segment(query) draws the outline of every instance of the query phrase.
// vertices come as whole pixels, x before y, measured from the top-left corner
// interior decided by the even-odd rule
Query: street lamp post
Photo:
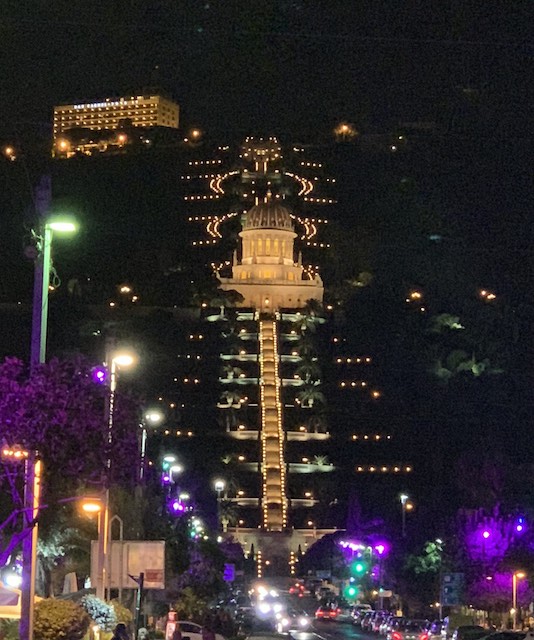
[[[31,530],[29,534],[23,539],[22,548],[23,563],[22,570],[21,599],[21,615],[19,633],[21,640],[33,640],[35,585],[37,554],[38,532],[37,519],[39,514],[41,485],[41,461],[36,458],[36,454],[32,453],[26,460],[25,473],[24,518]]]
[[[401,526],[402,537],[405,538],[406,536],[406,518],[407,504],[410,497],[406,494],[401,494],[400,497],[402,517],[402,528]]]
[[[41,241],[40,252],[37,260],[36,273],[41,277],[36,279],[34,290],[33,321],[31,351],[31,365],[41,364],[45,362],[46,355],[49,287],[50,283],[51,251],[53,232],[73,233],[76,229],[76,225],[72,221],[58,220],[50,220],[44,224],[44,235]]]
[[[217,493],[217,518],[218,526],[222,526],[221,515],[221,495],[223,491],[224,491],[226,487],[226,482],[222,479],[217,479],[214,483],[214,487]]]
[[[525,573],[520,571],[514,571],[512,578],[512,610],[511,612],[513,617],[512,620],[513,627],[512,628],[515,632],[517,625],[517,588],[518,580],[525,577]]]
[[[115,402],[115,397],[117,382],[118,368],[131,366],[134,362],[134,358],[131,354],[123,353],[118,353],[110,357],[110,390],[107,408],[107,447],[108,451],[107,460],[107,473],[102,524],[101,531],[99,535],[99,569],[96,590],[96,596],[104,600],[107,581],[109,545],[110,513],[110,496],[112,441],[113,443],[113,426]]]
[[[143,418],[141,425],[142,432],[141,441],[140,464],[139,475],[139,479],[143,481],[146,471],[146,455],[147,433],[147,426],[155,426],[161,423],[164,419],[164,415],[162,411],[158,409],[151,409],[146,412]]]
[[[443,620],[443,584],[442,586],[443,578],[443,547],[444,541],[440,538],[436,538],[435,541],[436,547],[439,552],[439,562],[438,583],[439,605],[439,620]]]

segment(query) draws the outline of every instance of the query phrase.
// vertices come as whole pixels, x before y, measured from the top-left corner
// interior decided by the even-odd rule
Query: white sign
[[[129,588],[136,589],[138,585],[129,575],[137,577],[144,572],[144,589],[165,589],[165,541],[112,541],[108,561],[108,573],[110,577],[110,588]],[[98,541],[92,541],[91,550],[91,585],[97,584],[98,566]]]

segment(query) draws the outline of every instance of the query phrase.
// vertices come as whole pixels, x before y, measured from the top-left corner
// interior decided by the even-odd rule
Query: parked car
[[[370,632],[371,628],[372,622],[376,613],[375,611],[372,611],[365,614],[362,619],[361,624],[362,631]]]
[[[337,606],[338,614],[336,618],[337,622],[347,623],[352,622],[352,606],[342,602],[338,602]]]
[[[382,625],[387,618],[387,613],[385,612],[377,612],[377,613],[374,617],[371,626],[371,630],[375,633],[379,633],[381,625]]]
[[[353,606],[352,615],[352,620],[353,624],[357,625],[361,625],[362,620],[365,615],[373,611],[371,605],[367,604],[357,604]]]
[[[477,640],[485,636],[489,635],[488,630],[483,627],[479,625],[463,625],[465,626],[460,626],[453,632],[452,636],[452,640]]]
[[[442,620],[434,620],[428,628],[428,632],[429,640],[442,640],[442,631],[444,623]]]
[[[518,631],[505,630],[507,631],[496,632],[484,637],[484,640],[502,640],[534,640],[534,632],[530,631],[516,632]]]
[[[385,616],[383,621],[381,625],[380,624],[379,634],[385,637],[387,637],[388,632],[391,630],[392,625],[397,624],[405,618],[396,616],[390,613]]]
[[[182,640],[190,639],[188,640],[202,640],[202,626],[192,622],[186,621],[177,621],[177,625],[178,625],[182,634]],[[225,638],[220,634],[215,634],[216,640],[225,640]]]
[[[390,640],[428,640],[428,634],[426,630],[426,621],[410,620],[403,620],[393,626],[387,637]]]

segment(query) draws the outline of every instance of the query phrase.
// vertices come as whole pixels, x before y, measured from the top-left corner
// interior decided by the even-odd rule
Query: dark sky
[[[247,132],[257,129],[276,132],[312,132],[324,130],[343,117],[365,126],[385,126],[395,120],[435,119],[442,108],[463,90],[475,90],[477,96],[497,118],[512,118],[524,126],[532,99],[532,2],[443,0],[435,1],[371,0],[105,0],[1,0],[0,63],[3,74],[0,95],[0,115],[4,121],[50,122],[53,104],[135,92],[155,82],[167,89],[182,105],[184,124],[197,124],[213,131]]]

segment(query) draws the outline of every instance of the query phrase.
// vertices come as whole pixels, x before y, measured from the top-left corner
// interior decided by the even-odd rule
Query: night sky
[[[452,100],[465,99],[479,102],[489,121],[513,135],[524,133],[531,124],[533,42],[529,31],[533,11],[532,2],[405,1],[309,0],[179,0],[145,1],[3,0],[2,7],[0,62],[3,74],[0,109],[4,122],[20,126],[30,123],[50,125],[53,104],[134,93],[145,87],[157,85],[167,90],[182,106],[184,126],[196,124],[211,132],[240,134],[258,131],[316,136],[344,117],[368,130],[386,127],[397,121],[437,120]]]

